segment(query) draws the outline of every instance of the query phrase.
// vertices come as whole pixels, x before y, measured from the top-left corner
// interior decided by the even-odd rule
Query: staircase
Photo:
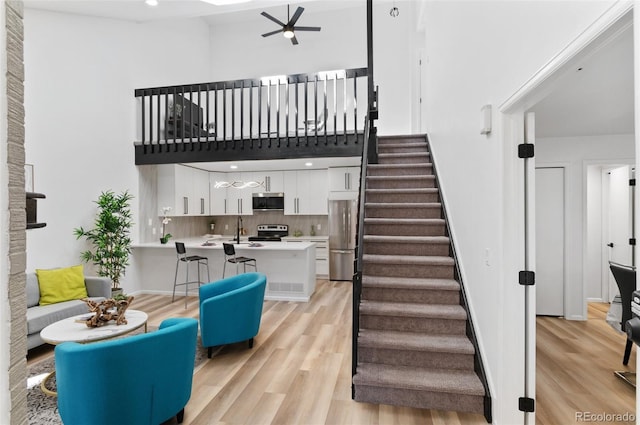
[[[461,295],[461,287],[456,279],[455,266],[435,175],[425,136],[400,136],[396,137],[380,137],[378,143],[379,163],[367,166],[361,300],[356,373],[353,378],[355,401],[485,414],[490,423],[490,399],[483,383],[476,372],[479,362],[474,347],[467,333],[471,328]]]

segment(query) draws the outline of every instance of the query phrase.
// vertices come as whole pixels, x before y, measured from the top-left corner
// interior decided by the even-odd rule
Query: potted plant
[[[86,230],[82,227],[73,229],[77,239],[83,237],[93,245],[93,249],[89,249],[80,253],[81,259],[86,262],[92,262],[97,268],[98,276],[108,277],[112,282],[112,291],[119,290],[120,278],[125,274],[125,270],[129,263],[129,257],[131,253],[131,239],[129,235],[132,224],[130,206],[129,202],[133,197],[127,190],[118,195],[109,190],[101,193],[97,201],[93,201],[99,206],[94,223],[94,229]]]
[[[163,207],[162,210],[163,217],[162,222],[162,236],[160,239],[161,244],[166,244],[168,241],[172,236],[170,233],[165,233],[166,229],[166,225],[172,220],[171,219],[168,215],[172,208],[170,207]]]

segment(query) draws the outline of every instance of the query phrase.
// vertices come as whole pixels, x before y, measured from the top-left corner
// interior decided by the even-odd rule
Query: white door
[[[625,265],[632,266],[632,250],[628,240],[631,238],[631,195],[629,183],[630,175],[630,166],[623,166],[611,170],[609,174],[608,220],[609,238],[606,242],[609,247],[609,260]],[[613,275],[609,271],[609,301],[612,301],[615,295],[618,294],[618,288]]]
[[[565,260],[564,251],[564,168],[536,168],[536,277],[536,315],[564,316],[564,264]]]

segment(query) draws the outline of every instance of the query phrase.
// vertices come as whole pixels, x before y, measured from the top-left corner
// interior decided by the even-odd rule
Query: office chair
[[[225,255],[225,259],[223,267],[223,278],[225,277],[226,267],[227,262],[230,263],[236,264],[236,274],[238,274],[238,268],[239,264],[243,264],[244,273],[246,273],[246,268],[247,264],[252,267],[257,271],[256,259],[236,255],[235,248],[233,244],[223,243],[223,247]]]
[[[172,301],[173,303],[175,296],[175,291],[177,286],[185,285],[185,309],[187,305],[188,285],[196,282],[199,286],[203,284],[211,281],[210,278],[208,262],[208,258],[203,256],[195,255],[187,256],[184,243],[180,242],[175,242],[177,254],[176,268],[174,282]],[[193,262],[197,264],[197,281],[189,281],[189,265]],[[179,267],[181,263],[186,263],[186,274],[185,281],[180,283],[177,282]],[[207,272],[207,282],[202,282],[200,275],[200,267],[205,265]]]
[[[635,267],[627,266],[610,261],[610,268],[619,289],[622,307],[621,331],[625,332],[626,322],[632,318],[631,307],[632,294],[636,287],[636,271]],[[633,344],[631,340],[627,337],[623,360],[623,365],[628,365],[631,349]],[[616,371],[615,374],[619,377],[635,387],[635,384],[629,381],[625,375],[629,373],[625,371]]]

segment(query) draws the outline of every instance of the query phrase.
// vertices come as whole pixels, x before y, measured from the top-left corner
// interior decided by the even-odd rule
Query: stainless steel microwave
[[[284,193],[253,193],[252,203],[253,209],[255,211],[284,210]]]

